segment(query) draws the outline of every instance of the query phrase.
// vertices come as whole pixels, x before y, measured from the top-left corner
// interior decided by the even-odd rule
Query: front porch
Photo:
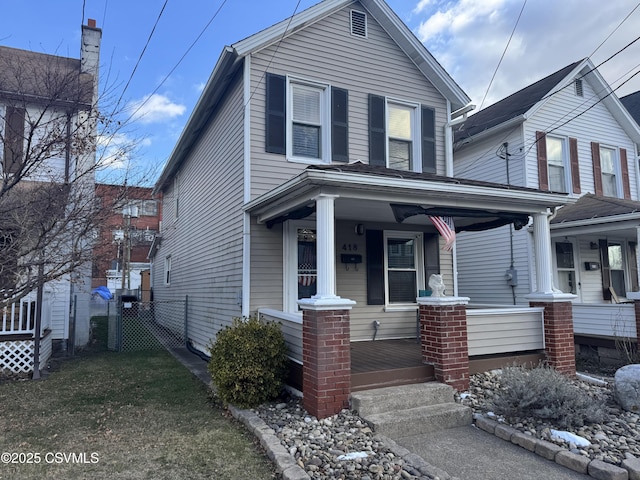
[[[493,306],[489,308],[471,308],[467,311],[469,360],[469,373],[473,374],[515,364],[536,364],[545,359],[543,309],[506,306]],[[415,337],[411,338],[350,342],[350,353],[351,391],[356,391],[393,386],[427,382],[436,380],[433,364],[424,363],[420,342]],[[289,385],[297,389],[302,390],[302,315],[285,313],[270,309],[262,309],[258,312],[263,320],[279,322],[289,349],[290,369]]]

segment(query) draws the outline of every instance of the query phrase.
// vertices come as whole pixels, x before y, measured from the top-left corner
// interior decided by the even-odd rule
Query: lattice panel
[[[33,340],[14,340],[10,341],[0,342],[0,370],[3,370],[16,373],[31,373],[33,370]]]

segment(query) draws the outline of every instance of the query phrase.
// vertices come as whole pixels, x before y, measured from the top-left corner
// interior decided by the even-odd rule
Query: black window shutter
[[[385,98],[371,94],[369,96],[369,161],[370,165],[386,166],[386,150],[385,146],[386,140],[386,132],[385,125],[386,121],[385,106]]]
[[[348,151],[348,90],[332,87],[331,92],[331,132],[332,154],[332,161],[339,162],[348,162],[349,158]]]
[[[384,239],[382,230],[367,230],[366,235],[367,287],[367,305],[385,305],[384,277]]]
[[[608,241],[605,239],[598,239],[600,256],[601,264],[602,280],[603,300],[611,300],[612,297],[610,289],[611,285],[611,277],[609,260],[608,251]]]
[[[422,107],[421,114],[422,156],[422,173],[436,173],[435,127],[435,110],[428,107]]]
[[[639,290],[638,279],[637,256],[637,242],[629,242],[629,264],[630,276],[632,291],[636,292]]]
[[[431,275],[440,273],[439,242],[439,235],[436,234],[432,235],[425,234],[424,241],[425,280],[424,284],[428,286],[428,281]]]
[[[271,153],[282,154],[286,154],[286,77],[268,73],[266,76],[266,115],[265,122],[266,126],[265,151]]]

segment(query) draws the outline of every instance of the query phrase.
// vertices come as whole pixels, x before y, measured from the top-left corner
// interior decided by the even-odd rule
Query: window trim
[[[172,259],[171,255],[169,255],[165,257],[164,266],[164,285],[169,286],[171,285]]]
[[[563,172],[563,178],[564,190],[557,193],[570,193],[573,191],[573,187],[570,176],[571,174],[571,167],[568,153],[568,142],[566,137],[550,135],[545,135],[545,145],[547,168],[547,181],[548,189],[552,192],[551,185],[551,164],[549,156],[549,150],[547,142],[550,140],[559,140],[562,146],[561,157]],[[553,165],[559,165],[558,163]]]
[[[417,297],[419,290],[425,289],[424,256],[424,236],[423,232],[413,231],[383,230],[383,254],[384,288],[385,300],[384,307],[385,311],[402,310],[413,309],[417,308],[417,301],[406,303],[391,303],[389,300],[389,287],[388,246],[388,239],[412,239],[416,241],[414,252],[414,257],[416,276]]]
[[[294,163],[315,164],[330,164],[332,160],[331,157],[331,85],[327,83],[323,83],[293,76],[286,76],[286,83],[286,156],[287,160]],[[296,156],[293,153],[293,90],[292,85],[299,85],[322,90],[320,102],[320,158],[315,158]]]
[[[622,174],[620,166],[620,153],[618,148],[616,147],[604,144],[599,144],[600,173],[601,177],[602,191],[602,195],[612,198],[622,198],[622,194],[623,190],[622,185]],[[605,194],[605,184],[604,180],[605,176],[604,165],[602,153],[603,149],[608,150],[613,152],[613,172],[615,183],[614,182],[616,191],[614,196],[612,196]]]
[[[389,135],[390,106],[394,105],[411,109],[411,152],[410,167],[407,171],[419,173],[422,173],[422,161],[421,142],[422,138],[421,131],[421,119],[419,113],[421,108],[420,104],[391,97],[385,97],[385,157],[386,167],[391,169],[390,162],[389,141],[394,138]]]

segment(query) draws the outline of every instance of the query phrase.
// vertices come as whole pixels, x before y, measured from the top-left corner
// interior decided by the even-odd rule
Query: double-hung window
[[[608,247],[608,257],[611,280],[611,286],[618,297],[626,297],[626,289],[625,272],[623,254],[623,244],[619,242],[609,242]]]
[[[165,259],[164,266],[164,284],[166,285],[170,285],[171,283],[171,256],[167,256]]]
[[[289,78],[289,100],[288,105],[289,111],[287,129],[287,157],[295,160],[317,162],[329,162],[329,116],[330,104],[329,87],[325,85],[299,81]]]
[[[285,155],[288,161],[312,164],[349,161],[349,123],[348,90],[315,81],[267,73],[265,82],[266,90],[265,119],[265,152]]]
[[[567,193],[566,161],[566,152],[565,143],[562,138],[546,136],[546,148],[548,167],[548,180],[549,190],[556,192]]]
[[[616,151],[612,148],[600,146],[600,160],[602,176],[602,183],[603,195],[613,197],[618,197],[616,166]]]
[[[387,147],[388,154],[387,163],[389,168],[411,171],[415,170],[414,163],[415,154],[414,149],[415,141],[416,107],[395,103],[388,102],[387,107],[388,116],[387,121],[388,140]]]
[[[384,245],[385,265],[386,304],[391,305],[396,304],[415,304],[418,291],[424,287],[423,237],[421,233],[386,231]]]
[[[387,97],[369,94],[369,164],[394,169],[426,173],[436,173],[435,122],[435,110],[431,107],[414,103],[392,99]]]

